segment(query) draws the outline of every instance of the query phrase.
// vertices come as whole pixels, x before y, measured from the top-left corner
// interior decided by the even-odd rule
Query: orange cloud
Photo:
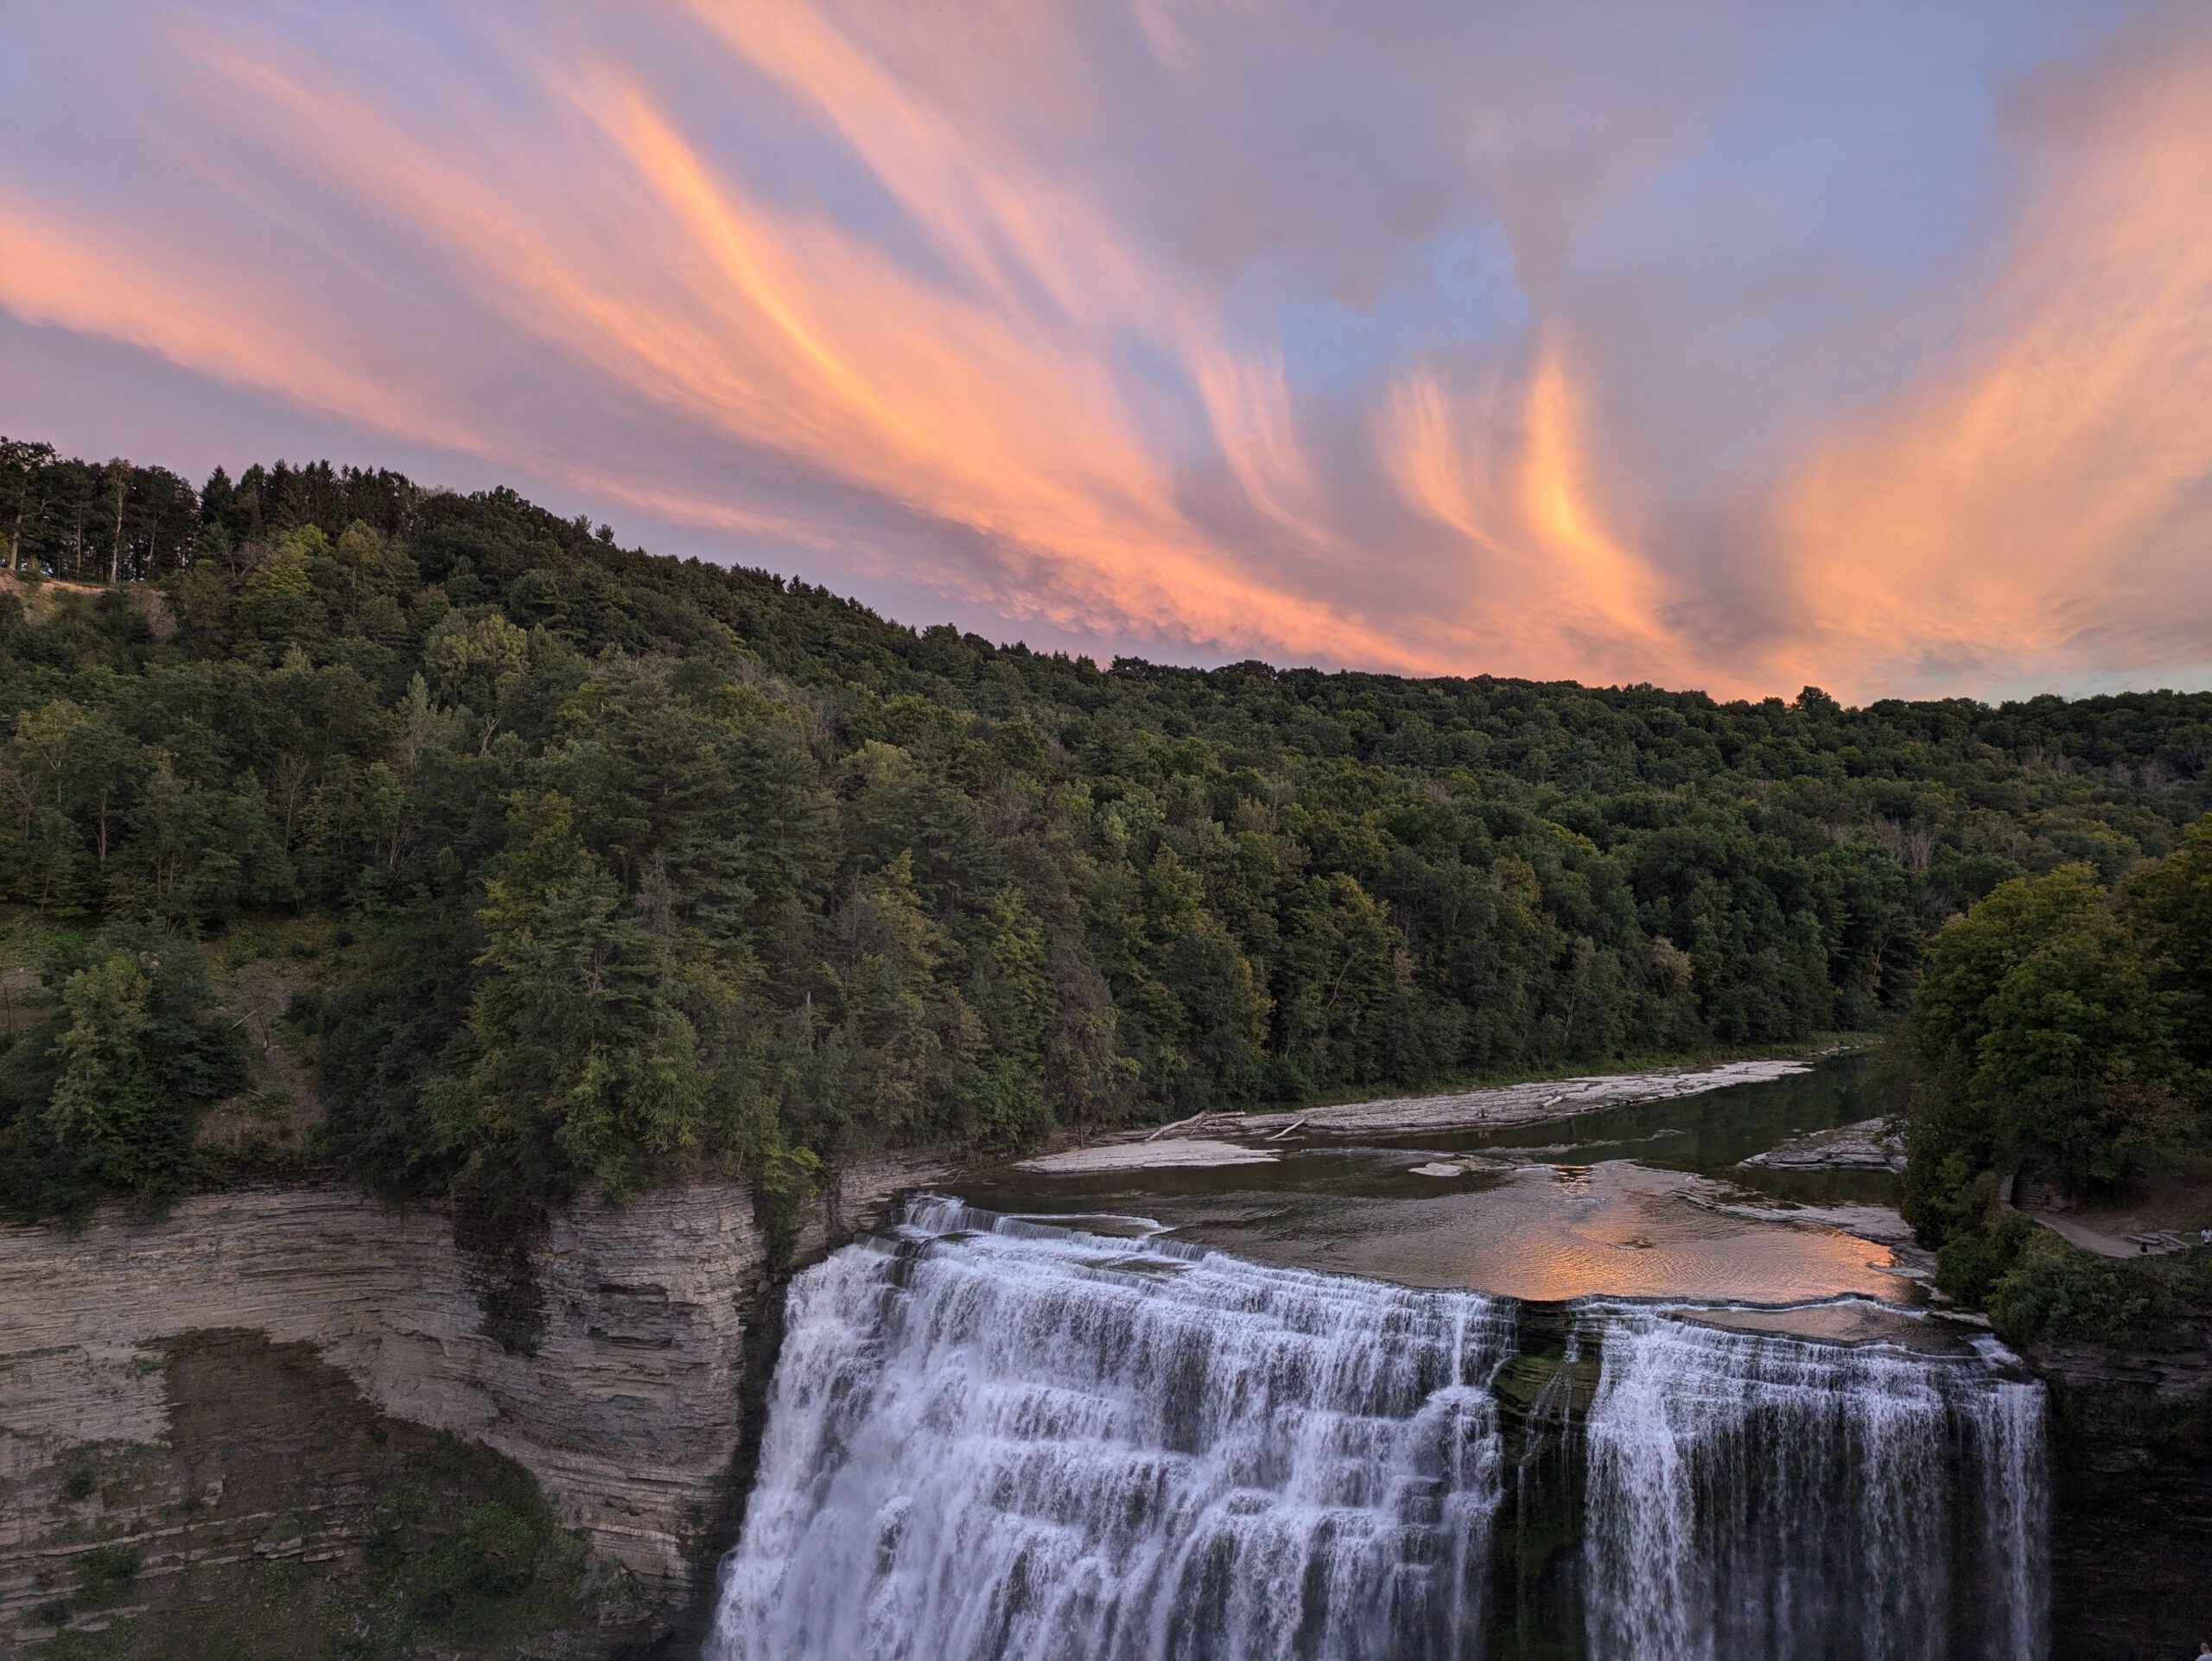
[[[455,163],[309,66],[287,65],[279,54],[208,50],[204,56],[276,130],[268,135],[444,251],[466,283],[519,328],[686,417],[1024,552],[1027,564],[976,592],[958,570],[936,574],[940,586],[1068,629],[1122,626],[1198,643],[1257,642],[1279,652],[1434,669],[1443,664],[1332,606],[1255,582],[1175,506],[1173,462],[1153,448],[1099,357],[1010,297],[1023,284],[1042,285],[1056,314],[1071,306],[1181,343],[1205,335],[1190,315],[1135,287],[1102,228],[1087,233],[1108,291],[1077,293],[1071,213],[1035,179],[992,180],[988,156],[955,165],[953,137],[908,112],[861,145],[865,154],[938,156],[929,168],[886,161],[886,181],[986,289],[976,297],[922,282],[852,233],[768,207],[704,161],[642,87],[610,72],[545,71],[573,121],[597,128],[627,168],[590,184],[581,207],[594,217],[598,261],[578,252],[569,226],[539,222],[531,194]],[[762,60],[782,74],[818,73],[815,96],[900,117],[899,101],[833,36],[785,22],[764,32],[778,51]],[[929,195],[955,178],[985,181],[976,209]],[[658,494],[655,510],[719,523]],[[1058,238],[1025,227],[1058,223]]]
[[[1581,427],[1580,401],[1556,347],[1541,350],[1516,394],[1500,387],[1484,396],[1455,398],[1433,373],[1419,371],[1398,386],[1382,438],[1382,462],[1408,506],[1454,533],[1468,562],[1471,603],[1466,614],[1510,635],[1527,672],[1566,675],[1599,654],[1637,663],[1647,678],[1696,673],[1662,621],[1669,601],[1666,582],[1649,561],[1614,538],[1604,526],[1590,482],[1596,464]]]
[[[2134,36],[2088,73],[2051,83],[2014,111],[2030,199],[2001,268],[1976,298],[1951,352],[1910,386],[1828,436],[1785,487],[1776,516],[1777,545],[1796,575],[1810,652],[1859,657],[1850,683],[1866,690],[1909,678],[1969,688],[1996,669],[2202,671],[2212,652],[2212,30],[2196,26],[2180,36]]]
[[[946,260],[956,286],[926,281],[841,226],[771,207],[704,159],[642,85],[615,71],[521,55],[548,92],[571,158],[557,212],[536,175],[488,143],[474,153],[432,143],[325,69],[270,44],[191,46],[226,95],[210,119],[238,121],[251,149],[291,158],[441,252],[453,277],[518,328],[682,417],[982,536],[1021,557],[978,575],[951,566],[931,575],[947,591],[1071,630],[1128,628],[1198,644],[1434,672],[1473,666],[1464,614],[1383,621],[1269,582],[1246,549],[1207,534],[1178,505],[1178,465],[1118,385],[1109,348],[1135,338],[1184,367],[1217,457],[1248,506],[1294,544],[1358,573],[1377,553],[1332,525],[1297,436],[1280,354],[1240,353],[1203,301],[1133,258],[1111,222],[976,120],[931,109],[852,39],[813,10],[697,3],[690,10],[723,48],[821,114]],[[72,283],[66,312],[43,304],[24,270],[9,292],[11,309],[146,346],[204,370],[469,453],[550,464],[524,435],[453,419],[447,401],[385,396],[370,366],[317,351],[314,320],[274,328],[270,309],[208,284],[155,290]],[[1523,671],[1566,673],[1586,665],[1590,640],[1650,642],[1634,607],[1652,584],[1581,506],[1579,442],[1557,359],[1548,360],[1529,388],[1520,570],[1512,623],[1484,623]],[[715,527],[797,531],[773,515],[568,461],[569,480],[664,514]],[[120,248],[83,263],[125,272],[146,264]],[[624,166],[578,143],[594,130]],[[1464,505],[1440,516],[1464,531],[1474,523]]]
[[[1525,506],[1531,525],[1557,563],[1555,580],[1561,589],[1581,599],[1608,627],[1611,636],[1672,654],[1660,630],[1661,585],[1649,563],[1613,539],[1601,526],[1588,497],[1592,461],[1587,452],[1575,398],[1559,353],[1549,351],[1541,358],[1528,390]]]
[[[174,251],[157,262],[129,231],[101,226],[81,213],[63,214],[29,199],[0,180],[0,306],[28,321],[104,335],[216,377],[244,379],[385,429],[463,449],[462,433],[430,403],[317,343],[288,296],[227,270],[210,270],[190,251]]]

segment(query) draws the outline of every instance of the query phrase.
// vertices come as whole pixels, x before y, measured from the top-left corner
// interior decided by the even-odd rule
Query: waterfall
[[[859,1241],[793,1279],[754,1489],[740,1543],[725,1564],[709,1661],[1452,1661],[1522,1648],[1512,1604],[1533,1572],[1580,1600],[1578,1645],[1600,1659],[2005,1661],[2041,1656],[2042,1397],[1985,1362],[1724,1330],[1645,1306],[1586,1304],[1569,1311],[1565,1346],[1514,1365],[1553,1370],[1518,1418],[1501,1418],[1498,1383],[1516,1347],[1516,1307],[1480,1294],[1430,1292],[1257,1264],[1165,1239],[1109,1238],[925,1200],[912,1205],[896,1238]],[[1573,1453],[1574,1516],[1529,1518],[1535,1438]],[[1528,1541],[1556,1539],[1548,1567],[1529,1568]]]
[[[851,1246],[794,1280],[755,1492],[741,1543],[728,1565],[711,1654],[722,1661],[1242,1661],[1284,1657],[1454,1657],[1472,1652],[1484,1613],[1488,1527],[1502,1486],[1497,1417],[1485,1381],[1510,1344],[1510,1306],[1478,1295],[1422,1292],[1257,1265],[1170,1244],[1120,1241],[938,1206],[909,1218],[918,1244]]]
[[[1586,1615],[1593,1654],[1708,1661],[1753,1657],[2008,1661],[2043,1655],[2044,1452],[2040,1387],[1996,1377],[1979,1358],[1945,1359],[1719,1329],[1643,1308],[1592,1306],[1582,1313],[1602,1346],[1602,1372],[1587,1422]]]

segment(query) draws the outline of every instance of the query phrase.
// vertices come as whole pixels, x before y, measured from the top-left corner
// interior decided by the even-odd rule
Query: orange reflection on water
[[[1295,1241],[1297,1261],[1309,1267],[1432,1287],[1474,1288],[1528,1300],[1554,1301],[1605,1295],[1777,1304],[1854,1294],[1905,1302],[1915,1295],[1890,1249],[1816,1223],[1793,1225],[1707,1208],[1713,1186],[1690,1175],[1614,1161],[1589,1168],[1532,1166],[1479,1184],[1461,1183],[1432,1197],[1376,1200],[1304,1195],[1264,1238],[1246,1238],[1201,1222],[1188,1233],[1234,1251],[1278,1258]]]

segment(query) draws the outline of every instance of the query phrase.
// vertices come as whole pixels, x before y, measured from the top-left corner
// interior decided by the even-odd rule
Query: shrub
[[[325,996],[321,988],[310,986],[297,989],[289,997],[284,1013],[285,1021],[302,1033],[319,1035],[324,1029],[327,1009]]]
[[[2157,1346],[2171,1340],[2177,1308],[2170,1268],[2163,1263],[2105,1259],[2075,1248],[2047,1230],[2035,1230],[2010,1267],[1993,1282],[1986,1300],[1993,1327],[2011,1342],[2042,1337]]]
[[[80,1576],[79,1588],[81,1596],[94,1596],[111,1587],[125,1584],[136,1579],[141,1566],[141,1556],[137,1548],[115,1543],[94,1547],[77,1558]]]
[[[1997,1281],[2007,1271],[2037,1229],[2031,1219],[2014,1211],[1995,1211],[1980,1228],[1955,1231],[1937,1251],[1936,1287],[1961,1302],[1980,1305],[1986,1301]]]

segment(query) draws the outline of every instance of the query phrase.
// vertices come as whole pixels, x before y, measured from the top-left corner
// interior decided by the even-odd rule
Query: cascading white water
[[[909,1249],[861,1243],[794,1280],[755,1491],[741,1543],[728,1563],[711,1654],[721,1661],[1233,1661],[1459,1657],[1476,1651],[1491,1516],[1501,1488],[1497,1417],[1485,1382],[1511,1342],[1510,1306],[1476,1294],[1428,1293],[1261,1266],[1166,1243],[1136,1243],[1026,1225],[938,1202],[909,1212]]]
[[[1602,1347],[1602,1377],[1589,1411],[1585,1563],[1588,1630],[1592,1654],[1719,1661],[1752,1657],[2012,1661],[2043,1656],[2044,1499],[2041,1389],[1996,1376],[1983,1364],[1718,1329],[1642,1308],[1586,1308]]]
[[[1492,1381],[1515,1346],[1515,1306],[1479,1294],[1427,1292],[1256,1264],[1168,1241],[1109,1238],[931,1201],[911,1206],[899,1240],[856,1243],[793,1280],[758,1474],[741,1542],[726,1563],[710,1661],[1443,1661],[1514,1648],[1516,1581],[1489,1585],[1492,1538],[1525,1541],[1531,1520],[1498,1509],[1510,1476]],[[1579,1596],[1588,1655],[1682,1661],[1997,1661],[2042,1656],[2042,1392],[1980,1362],[1722,1330],[1645,1306],[1588,1304],[1576,1311],[1565,1355],[1516,1434],[1578,1438],[1584,1512]],[[1599,1356],[1597,1391],[1574,1428],[1576,1352]]]

